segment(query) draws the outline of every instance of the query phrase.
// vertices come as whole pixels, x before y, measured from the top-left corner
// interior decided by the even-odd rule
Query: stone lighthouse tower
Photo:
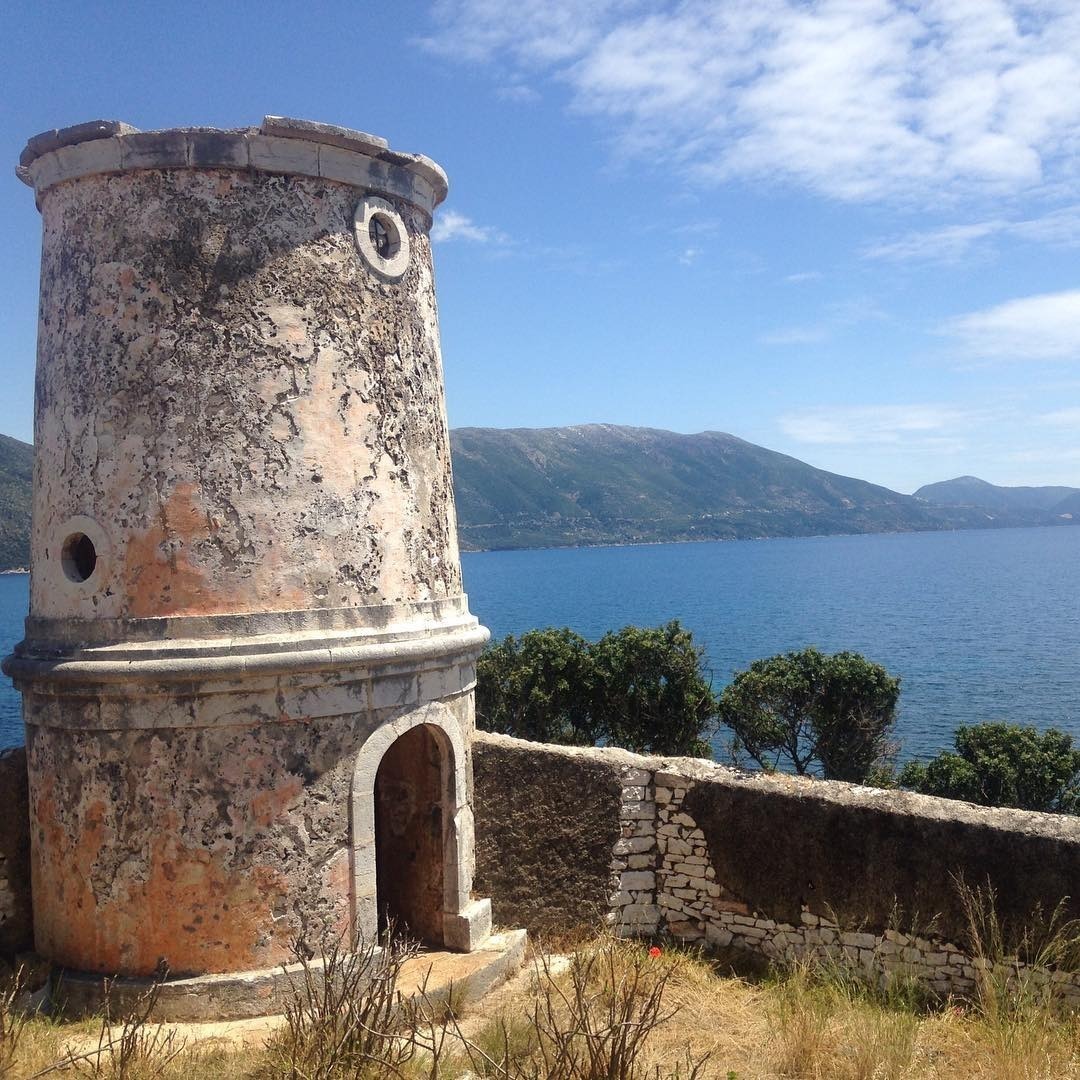
[[[36,397],[31,599],[25,639],[4,665],[23,695],[30,783],[35,934],[38,951],[66,969],[69,994],[105,975],[145,977],[167,965],[176,995],[207,994],[210,1011],[263,1012],[294,942],[357,930],[370,940],[389,915],[427,943],[456,950],[472,950],[489,934],[490,905],[471,896],[473,857],[470,751],[475,659],[488,634],[467,611],[458,555],[429,232],[433,210],[447,192],[443,170],[423,156],[393,152],[381,138],[327,125],[268,116],[259,129],[137,131],[124,123],[93,122],[31,138],[18,167],[42,211],[43,243]]]

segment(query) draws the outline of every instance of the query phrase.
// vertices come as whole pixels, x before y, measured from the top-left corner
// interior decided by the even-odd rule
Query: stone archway
[[[399,736],[384,753],[376,773],[374,789],[374,824],[377,904],[380,933],[389,927],[428,944],[443,944],[445,819],[448,801],[444,787],[446,749],[439,729],[421,723]]]
[[[425,929],[412,927],[432,944],[459,951],[471,951],[490,934],[490,902],[471,898],[474,855],[473,817],[468,798],[466,746],[460,721],[444,704],[431,702],[377,728],[360,747],[354,767],[351,804],[353,926],[364,941],[375,941],[379,928],[379,868],[376,815],[376,787],[384,760],[390,754],[389,763],[383,775],[383,787],[394,785],[404,769],[406,778],[416,772],[407,762],[417,749],[427,755],[428,767],[420,771],[424,789],[430,791],[436,779],[431,754],[438,753],[438,789],[440,793],[441,875],[433,870],[417,876],[430,918],[420,917]],[[402,896],[402,891],[384,887],[381,898],[399,908],[398,914],[410,922],[425,902]],[[433,910],[439,877],[443,907],[438,918]],[[401,738],[419,727],[424,734],[410,737],[397,751],[392,749]],[[393,862],[387,863],[384,850],[382,877],[393,872]],[[428,843],[428,859],[439,845]]]

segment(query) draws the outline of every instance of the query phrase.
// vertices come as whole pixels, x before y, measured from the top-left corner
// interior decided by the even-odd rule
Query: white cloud
[[[476,225],[468,216],[453,210],[446,210],[437,214],[435,222],[431,230],[431,238],[433,242],[440,243],[458,240],[484,244],[491,243],[501,244],[507,242],[504,234],[489,226]]]
[[[965,225],[953,225],[934,230],[913,233],[890,241],[880,242],[867,248],[863,254],[868,258],[894,261],[927,260],[956,261],[968,253],[971,248],[982,239],[999,234],[1005,226],[1004,222],[992,221]]]
[[[518,0],[440,0],[435,9],[438,30],[423,42],[446,56],[535,76],[546,74],[569,85],[575,109],[602,119],[620,155],[661,157],[665,166],[707,181],[760,178],[790,182],[836,198],[926,200],[974,193],[1054,192],[1073,181],[1080,156],[1080,6],[1070,0],[754,0]]]
[[[819,270],[793,273],[785,276],[783,280],[788,283],[793,284],[803,284],[817,281],[823,279],[823,275]]]
[[[678,260],[680,264],[688,266],[693,264],[702,254],[702,250],[694,247],[687,247],[678,255]]]
[[[779,424],[784,433],[798,442],[819,445],[857,444],[862,446],[889,444],[916,444],[926,449],[944,450],[954,448],[959,444],[958,433],[970,423],[972,415],[962,410],[937,404],[816,407],[788,413],[780,417]]]
[[[1032,360],[1080,360],[1080,289],[1015,299],[989,308],[953,318],[943,325],[942,331],[956,340],[963,353],[977,359]]]
[[[1011,221],[1000,219],[964,224],[949,225],[936,229],[912,233],[886,241],[881,241],[867,248],[863,253],[866,258],[895,261],[924,260],[955,262],[968,254],[971,249],[992,238],[1011,238],[1066,247],[1080,246],[1080,206],[1071,205],[1032,219]]]

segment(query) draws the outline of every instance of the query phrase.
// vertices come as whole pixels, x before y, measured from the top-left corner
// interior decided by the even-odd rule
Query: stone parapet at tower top
[[[259,129],[138,131],[120,122],[99,121],[34,136],[21,157],[18,175],[34,189],[43,224],[30,612],[25,639],[4,664],[23,694],[31,791],[35,924],[38,951],[77,974],[147,976],[164,960],[172,972],[197,977],[276,968],[294,941],[354,930],[368,937],[390,916],[435,945],[471,949],[486,935],[490,909],[472,897],[471,740],[475,659],[486,638],[462,592],[429,233],[433,211],[447,193],[445,173],[426,157],[392,151],[381,138],[329,125],[267,116]]]

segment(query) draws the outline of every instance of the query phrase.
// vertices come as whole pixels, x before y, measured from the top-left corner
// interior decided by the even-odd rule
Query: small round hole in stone
[[[64,542],[61,554],[61,563],[65,576],[72,582],[81,583],[87,581],[94,573],[97,563],[97,552],[94,544],[86,534],[78,532],[69,536]]]
[[[392,259],[400,249],[400,235],[396,224],[387,214],[375,213],[370,216],[369,227],[369,237],[376,252],[382,259]]]

